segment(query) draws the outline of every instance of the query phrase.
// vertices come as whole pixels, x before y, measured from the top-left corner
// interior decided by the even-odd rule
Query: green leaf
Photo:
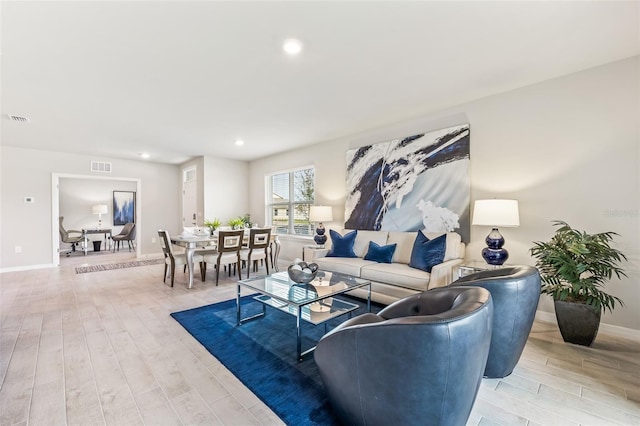
[[[551,295],[557,300],[571,300],[582,301],[601,310],[611,310],[616,306],[616,302],[623,307],[622,301],[618,298],[609,294],[604,291],[605,284],[615,275],[618,279],[627,276],[619,264],[627,259],[623,253],[611,246],[614,237],[619,235],[614,232],[604,232],[596,234],[589,234],[584,231],[574,229],[564,221],[552,221],[553,225],[558,227],[550,240],[545,242],[534,242],[530,250],[532,257],[536,259],[536,266],[540,271],[542,282],[541,293]]]

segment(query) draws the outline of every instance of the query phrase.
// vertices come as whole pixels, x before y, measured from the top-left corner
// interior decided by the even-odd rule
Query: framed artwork
[[[135,223],[135,213],[136,193],[132,191],[113,191],[113,226],[124,225],[127,223]]]
[[[469,242],[470,232],[469,205],[470,201],[470,132],[469,123],[457,126],[370,145],[347,151],[347,172],[345,214],[345,229],[401,231],[415,231],[423,229],[427,232],[441,232],[454,231],[459,233],[464,241]]]

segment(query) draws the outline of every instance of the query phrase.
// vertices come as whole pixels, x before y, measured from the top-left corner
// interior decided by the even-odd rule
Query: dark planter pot
[[[554,300],[556,317],[564,342],[587,346],[591,346],[598,332],[601,316],[601,311],[592,306],[581,303]]]

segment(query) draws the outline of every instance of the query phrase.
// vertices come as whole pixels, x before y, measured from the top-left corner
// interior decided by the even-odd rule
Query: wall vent
[[[91,161],[91,172],[111,173],[112,165],[113,164],[109,162]]]
[[[8,116],[9,120],[22,123],[30,123],[30,121],[27,117],[14,115],[8,114]]]

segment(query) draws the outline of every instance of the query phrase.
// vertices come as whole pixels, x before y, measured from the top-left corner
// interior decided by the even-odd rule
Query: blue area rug
[[[332,412],[315,362],[311,353],[301,363],[296,360],[296,317],[267,306],[267,316],[236,326],[236,301],[232,300],[170,314],[175,319],[246,386],[268,406],[288,425],[333,425],[338,423]],[[315,326],[303,321],[302,351],[314,346],[324,333],[324,325]],[[261,312],[262,304],[253,300],[253,296],[244,296],[242,300],[242,318]],[[344,300],[359,304],[360,308],[352,313],[352,317],[366,312],[366,302],[346,296],[339,296]],[[348,315],[328,321],[328,331],[346,319]],[[378,312],[382,307],[372,302],[372,312]]]

